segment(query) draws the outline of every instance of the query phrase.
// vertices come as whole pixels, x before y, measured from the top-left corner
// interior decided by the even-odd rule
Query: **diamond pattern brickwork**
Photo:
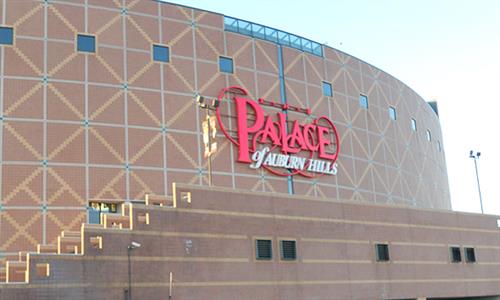
[[[251,97],[280,101],[277,45],[223,31],[223,16],[155,1],[141,0],[36,1],[0,0],[0,22],[15,29],[15,45],[0,47],[0,196],[0,252],[7,253],[29,249],[38,243],[51,243],[61,230],[76,230],[86,218],[87,200],[93,198],[119,198],[127,200],[140,198],[146,193],[169,194],[172,181],[208,185],[207,164],[201,151],[200,124],[206,113],[197,108],[192,99],[194,92],[213,97],[226,85],[239,85],[248,90]],[[335,121],[340,132],[342,148],[337,176],[324,176],[311,181],[298,177],[294,179],[295,192],[302,195],[392,203],[402,203],[423,207],[450,208],[444,153],[438,152],[434,141],[441,140],[439,121],[419,96],[405,85],[374,67],[333,49],[326,49],[324,59],[284,47],[283,56],[286,84],[286,97],[289,104],[311,108],[314,116],[327,115]],[[219,149],[213,159],[214,185],[258,191],[287,192],[287,180],[260,170],[254,170],[235,162],[235,148],[220,135],[218,139]],[[78,33],[96,36],[96,53],[76,52],[75,38]],[[152,62],[151,44],[161,44],[170,47],[170,63]],[[221,55],[234,58],[235,72],[230,75],[218,72],[218,59]],[[322,97],[321,81],[332,82],[334,98]],[[357,101],[360,93],[369,96],[370,110],[361,109]],[[391,122],[386,112],[389,105],[397,107],[398,122]],[[413,133],[406,122],[411,116],[418,120],[420,131]],[[425,128],[432,130],[434,142],[429,144],[425,138]],[[290,114],[290,118],[308,122],[304,115]]]

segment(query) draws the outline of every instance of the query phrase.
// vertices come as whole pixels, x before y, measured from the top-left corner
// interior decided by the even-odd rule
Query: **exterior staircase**
[[[144,225],[146,226],[150,224],[150,214],[147,212],[134,213],[134,206],[151,206],[172,207],[174,203],[173,198],[169,196],[146,194],[142,201],[134,201],[134,203],[124,203],[123,200],[116,200],[121,203],[121,213],[101,213],[99,224],[82,223],[79,231],[62,231],[57,238],[55,244],[38,244],[34,251],[20,251],[17,257],[4,257],[0,258],[0,284],[19,283],[30,283],[35,273],[38,278],[47,278],[51,276],[51,263],[33,263],[33,257],[42,256],[50,258],[67,255],[84,256],[87,249],[102,249],[105,242],[101,233],[123,231],[130,231],[134,230],[135,225]]]

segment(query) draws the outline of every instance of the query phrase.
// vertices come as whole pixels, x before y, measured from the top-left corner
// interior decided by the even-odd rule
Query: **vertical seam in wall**
[[[199,107],[195,107],[196,119],[196,128],[197,142],[198,170],[196,170],[198,174],[199,180],[199,185],[203,185],[203,175],[201,155],[201,145],[200,141],[201,137],[200,132],[200,111]],[[194,10],[190,8],[191,12],[191,29],[192,33],[193,51],[193,56],[194,78],[194,82],[195,92],[199,94],[198,87],[198,78],[197,63],[196,40],[196,34],[195,29],[196,31],[194,20]]]
[[[394,144],[396,149],[397,156],[396,167],[396,171],[398,178],[400,184],[399,185],[400,189],[401,201],[405,202],[405,192],[403,186],[403,184],[401,178],[402,173],[401,164],[402,164],[401,159],[399,145],[400,143],[395,142]],[[403,101],[402,88],[403,87],[398,87],[397,94],[398,92],[398,96],[401,100],[399,101]],[[412,118],[411,114],[409,117]],[[401,126],[401,125],[402,124],[398,125]]]
[[[166,130],[166,120],[165,111],[166,107],[165,102],[165,95],[164,68],[164,64],[160,64],[160,94],[161,100],[162,120],[162,124],[161,133],[162,137],[163,163],[163,191],[164,195],[168,195],[169,188],[168,187],[167,157]],[[163,44],[163,34],[162,25],[163,21],[162,16],[161,3],[159,2],[157,3],[158,11],[158,16],[159,42],[161,44]],[[171,48],[169,51],[170,56],[172,55]]]
[[[227,33],[225,30],[225,23],[223,18],[222,32],[223,38],[224,56],[228,57],[227,50]],[[234,187],[235,185],[234,170],[234,164],[232,147],[230,147],[231,149],[230,154],[231,152],[231,163],[232,173],[234,173],[230,176],[232,177],[232,183]],[[230,86],[229,81],[229,76],[236,76],[234,75],[229,75],[224,73],[222,76],[224,76],[225,80],[225,85],[226,87]],[[235,73],[237,72],[235,62],[236,64],[236,61],[233,56],[233,72]],[[220,57],[216,57],[217,70],[220,72],[219,69],[220,68],[218,59]],[[229,126],[231,126],[231,118],[229,118]],[[230,109],[232,104],[229,100],[229,107]],[[212,167],[212,174],[213,172],[213,165]],[[212,176],[212,180],[213,182],[213,178]]]
[[[0,122],[0,207],[2,207],[0,214],[3,210],[3,166],[4,168],[3,159],[3,134],[4,120],[2,119]],[[5,62],[4,56],[5,54],[4,47],[0,47],[0,113],[3,119],[4,92],[3,85],[4,87],[4,60]],[[6,6],[6,2],[4,0],[2,3],[2,20],[1,24],[5,23]],[[2,232],[2,218],[0,218],[0,232]]]
[[[124,109],[125,141],[125,175],[126,185],[126,200],[129,201],[130,199],[130,177],[131,167],[129,163],[129,142],[128,133],[129,129],[128,124],[128,90],[127,57],[127,42],[126,27],[128,14],[122,14],[122,26],[123,48],[123,76],[124,82],[121,84],[127,84],[127,89],[123,85],[124,91]],[[122,0],[122,7],[125,8],[126,6],[125,0]]]
[[[280,96],[280,100],[282,104],[286,104],[287,102],[286,95],[285,80],[284,76],[283,55],[282,46],[278,44],[277,46],[278,52],[278,60],[279,78]],[[287,189],[289,194],[293,194],[294,193],[293,188],[293,177],[291,176],[287,176]],[[288,123],[288,113],[289,112],[285,111],[286,119]]]
[[[42,194],[42,243],[46,245],[47,233],[47,228],[46,224],[47,212],[48,207],[47,206],[47,176],[48,162],[47,151],[48,146],[47,133],[47,93],[48,77],[47,70],[48,46],[47,48],[48,30],[48,16],[47,12],[49,3],[46,2],[44,5],[44,37],[43,48],[43,75],[45,78],[43,89],[43,159],[47,164],[43,164],[43,181],[42,185],[43,189]]]
[[[352,136],[353,130],[353,126],[351,118],[350,107],[350,102],[353,101],[348,94],[347,96],[346,94],[347,106],[347,116],[349,117],[349,121],[350,128],[348,128],[350,132],[351,137],[350,140],[350,147],[352,152],[351,155],[352,167],[351,165],[353,172],[353,176],[352,178],[356,179],[355,157],[354,156]],[[346,72],[348,72],[348,70],[346,66],[345,61],[342,61],[342,65],[341,68],[343,69],[344,85],[344,91],[347,92],[347,87]],[[354,186],[353,192],[358,190],[357,182],[353,182]],[[351,199],[349,200],[352,200],[352,196]]]
[[[306,103],[306,107],[311,107],[309,103],[308,90],[308,80],[309,80],[307,75],[306,68],[305,55],[307,55],[303,52],[299,55],[302,55],[302,63],[304,78],[303,85],[304,83],[305,90],[306,100],[305,98]],[[317,179],[313,178],[312,181],[315,186],[313,189],[314,193],[314,196],[316,197],[318,196],[317,189],[318,188],[317,185],[318,184]],[[309,118],[309,116],[306,117]]]
[[[335,87],[332,82],[329,81],[330,76],[329,75],[327,63],[328,60],[324,54],[322,58],[323,66],[323,78],[332,85],[332,97],[330,97],[334,100],[331,100],[327,97],[323,95],[323,86],[321,86],[321,90],[320,90],[322,97],[326,97],[326,104],[328,108],[328,116],[333,122],[335,124],[337,123],[335,119],[333,117],[333,111],[335,107],[335,105],[333,101],[335,101],[336,97],[335,96]],[[335,181],[335,185],[334,183],[335,191],[335,196],[340,200],[339,189],[338,175],[334,175]],[[342,133],[338,132],[339,138],[339,140],[341,135],[342,137]],[[324,83],[319,83],[322,84]]]
[[[384,133],[383,131],[381,137],[383,145],[383,152],[384,162],[383,162],[385,170],[385,181],[388,189],[386,193],[387,197],[389,203],[394,203],[394,201],[390,187],[393,185],[389,181],[388,166],[386,149],[387,143],[386,145],[387,139],[387,129]],[[389,124],[388,130],[390,130],[389,128],[395,125],[393,123],[398,120],[397,113],[398,115],[397,110],[396,111],[396,120],[392,121],[389,117],[390,126]],[[389,99],[393,99],[392,94],[392,88],[388,88],[389,94]],[[380,79],[376,78],[374,79],[377,81]],[[396,109],[396,105],[394,108]],[[388,113],[388,111],[385,112]]]
[[[371,147],[371,142],[372,137],[371,132],[368,127],[368,121],[369,111],[371,107],[379,110],[379,104],[375,105],[373,101],[371,106],[370,103],[370,98],[366,92],[366,96],[368,97],[368,108],[367,108],[364,116],[365,120],[366,128],[363,130],[366,131],[367,140],[368,164],[367,168],[370,168],[369,174],[371,178],[372,188],[371,194],[375,196],[375,189],[374,170],[374,158],[372,154]],[[362,71],[361,63],[358,61],[358,67],[360,79],[361,86],[361,90],[365,93],[365,88],[364,77]],[[379,90],[375,89],[375,93],[378,100],[378,91]],[[372,202],[377,203],[377,199],[376,195]]]
[[[258,81],[258,75],[256,57],[256,43],[258,43],[257,39],[253,38],[252,47],[253,64],[254,74],[254,82],[255,94],[257,98],[259,94],[260,96],[260,91]],[[234,147],[230,147],[231,151],[231,160],[233,168],[232,171],[233,175],[233,179],[235,177],[234,172],[235,172],[234,165],[236,161],[234,157]],[[258,180],[263,182],[262,178],[263,178],[264,171],[260,170],[261,176],[262,177]],[[231,118],[228,118],[230,127],[228,128],[232,128],[231,125],[232,125]],[[236,187],[236,183],[234,179],[233,184],[235,189]],[[230,102],[230,105],[232,105],[232,102]],[[263,188],[264,184],[262,184]],[[231,108],[231,106],[228,107]]]
[[[6,4],[6,0],[4,0],[2,3],[3,8],[2,13],[2,19],[1,24],[5,24],[6,20],[6,11],[7,9]],[[3,66],[3,63],[2,64]]]
[[[335,107],[335,105],[333,101],[335,101],[336,97],[335,96],[335,87],[332,82],[328,81],[332,86],[332,99],[331,101],[328,97],[326,98],[328,110],[328,117],[333,121],[335,125],[336,121],[333,117],[333,111]],[[322,58],[323,66],[323,75],[326,81],[330,78],[328,70],[327,62],[328,60],[324,54]],[[339,189],[338,178],[338,174],[334,175],[335,180],[335,184],[334,184],[336,192],[336,199],[340,199]],[[338,132],[339,138],[340,139],[341,134],[342,133]],[[322,85],[321,88],[321,95],[323,95],[322,90]],[[337,161],[334,163],[337,164]],[[334,63],[336,62],[331,62]]]
[[[231,165],[231,176],[232,188],[236,189],[235,169],[234,150],[232,146],[230,146],[229,149],[230,153]],[[225,30],[224,16],[223,19],[223,26],[222,31],[223,35],[224,51],[225,56],[227,53],[227,33]],[[232,103],[231,101],[228,101],[227,106],[228,104],[228,111],[231,111]],[[229,128],[232,128],[232,122],[231,118],[228,118],[228,124]],[[229,86],[228,76],[226,75],[225,74],[226,80],[226,86]],[[255,73],[255,52],[254,54],[254,75]],[[236,71],[236,66],[233,66],[233,71]],[[256,80],[254,83],[254,88],[256,85]],[[235,63],[234,57],[233,59],[233,63]],[[219,68],[218,64],[216,68]],[[253,47],[253,42],[252,45]]]
[[[84,132],[85,134],[85,147],[85,198],[87,207],[89,207],[90,189],[90,180],[89,157],[89,126],[90,128],[89,119],[89,107],[88,103],[89,99],[88,70],[88,55],[85,55],[84,83],[84,92],[85,118],[84,122],[87,122],[84,124],[85,128]],[[88,0],[85,0],[85,29],[87,32],[88,22]],[[89,223],[89,214],[88,212],[86,218]]]

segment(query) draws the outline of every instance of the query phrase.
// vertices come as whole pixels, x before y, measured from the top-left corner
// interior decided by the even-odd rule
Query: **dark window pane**
[[[390,260],[389,253],[389,248],[387,244],[376,244],[376,260],[379,261],[388,261]]]
[[[333,95],[333,91],[332,86],[331,84],[326,82],[322,82],[323,94],[325,96],[332,97]]]
[[[271,260],[272,258],[272,241],[270,240],[256,240],[256,259],[263,260]]]
[[[223,57],[219,57],[219,68],[221,72],[229,73],[233,73],[233,61],[231,58]]]
[[[456,263],[462,262],[461,255],[460,247],[450,247],[451,261],[451,262]]]
[[[394,107],[390,106],[389,109],[389,113],[390,119],[395,120],[396,120],[396,109]]]
[[[95,53],[96,48],[95,43],[95,38],[94,36],[86,35],[80,35],[80,33],[77,37],[77,47],[78,51]]]
[[[13,43],[13,28],[9,27],[0,27],[0,44],[8,45],[12,45]]]
[[[411,121],[411,127],[413,131],[417,131],[417,125],[416,120],[412,118]]]
[[[475,249],[473,248],[467,247],[463,249],[465,250],[465,256],[466,262],[471,263],[472,263],[476,262],[475,251]]]
[[[282,260],[295,260],[296,258],[296,241],[284,240],[282,241],[281,242],[281,256]]]
[[[360,95],[359,100],[360,106],[366,109],[368,109],[368,100],[367,96],[363,95]]]
[[[165,46],[159,45],[153,45],[153,60],[156,61],[165,62],[169,62],[169,48]]]

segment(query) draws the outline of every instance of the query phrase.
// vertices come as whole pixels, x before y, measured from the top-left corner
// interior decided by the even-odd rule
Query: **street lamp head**
[[[476,156],[477,154],[477,158],[479,158],[481,154],[481,152],[477,152]]]
[[[208,98],[208,99],[201,95],[200,94],[196,94],[194,97],[195,101],[201,109],[202,108],[211,110],[215,110],[219,107],[220,101],[216,98]]]
[[[473,152],[473,150],[470,150],[470,154],[469,157],[472,158],[474,157]]]
[[[201,107],[205,107],[206,106],[205,102],[205,98],[201,95],[200,94],[196,94],[195,96],[195,100],[197,104]]]
[[[211,107],[214,109],[217,109],[219,107],[220,103],[220,101],[216,98],[215,97],[212,101]]]
[[[138,248],[142,247],[141,246],[141,244],[137,242],[133,241],[128,245],[127,249],[128,248],[130,250]]]

